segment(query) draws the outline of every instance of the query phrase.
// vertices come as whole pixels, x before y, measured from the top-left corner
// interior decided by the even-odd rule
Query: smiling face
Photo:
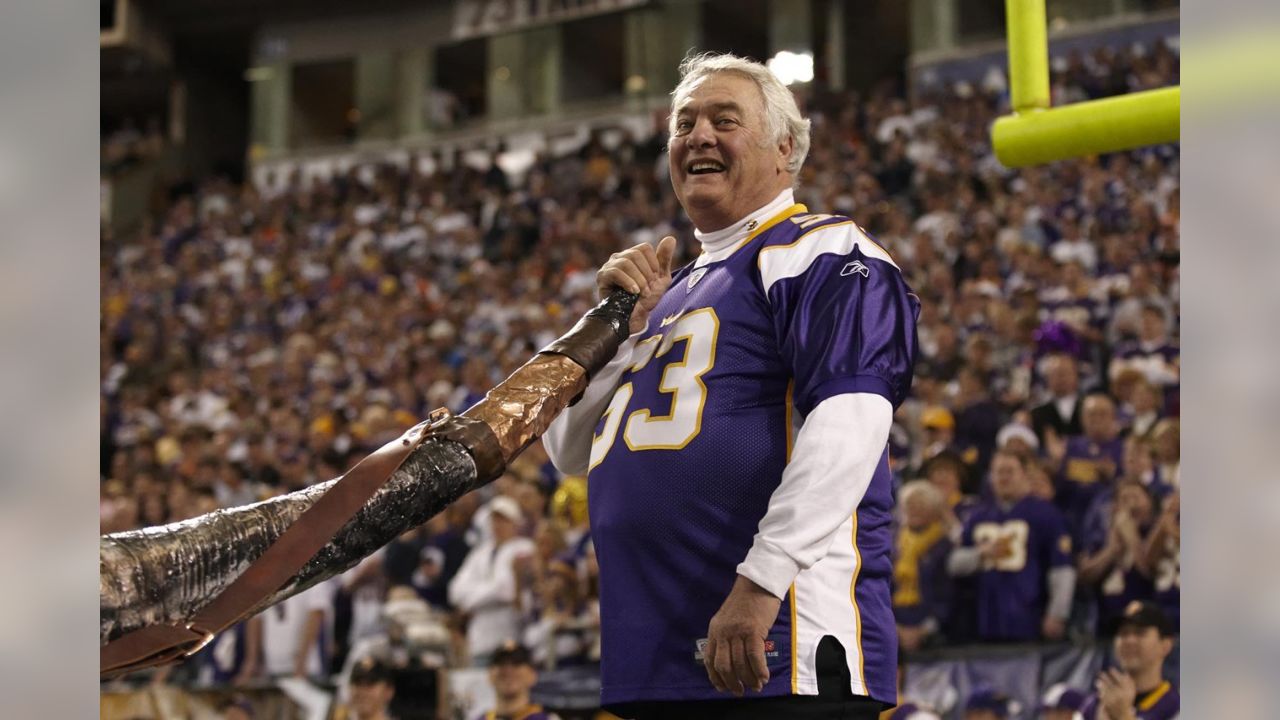
[[[792,150],[791,138],[776,144],[769,132],[762,93],[753,80],[736,72],[718,72],[705,77],[677,96],[673,102],[674,130],[669,145],[670,174],[676,195],[698,229],[709,232],[721,229],[763,206],[792,184],[794,177],[785,169]]]

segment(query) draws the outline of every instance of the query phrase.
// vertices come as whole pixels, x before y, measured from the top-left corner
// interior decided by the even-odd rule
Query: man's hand
[[[713,686],[720,692],[731,692],[740,697],[746,688],[761,690],[769,678],[764,648],[764,641],[779,612],[781,600],[745,577],[739,575],[728,597],[710,621],[704,657],[704,663]]]
[[[671,264],[677,242],[673,236],[663,237],[656,250],[647,243],[641,243],[618,253],[613,254],[597,273],[597,289],[601,300],[617,288],[641,295],[631,316],[630,334],[638,333],[646,327],[648,316],[666,291],[671,281]]]
[[[1136,694],[1136,687],[1133,680],[1125,673],[1117,669],[1114,668],[1102,671],[1095,684],[1099,697],[1099,704],[1110,720],[1133,720],[1135,716],[1133,710]]]

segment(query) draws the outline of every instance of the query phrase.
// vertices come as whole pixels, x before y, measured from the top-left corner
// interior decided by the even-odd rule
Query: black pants
[[[854,696],[850,689],[851,679],[843,648],[834,637],[826,635],[818,645],[816,661],[818,696],[788,696],[761,698],[729,698],[722,700],[646,702],[627,703],[606,708],[621,717],[630,720],[783,720],[793,718],[797,720],[876,720],[885,705],[866,696]]]

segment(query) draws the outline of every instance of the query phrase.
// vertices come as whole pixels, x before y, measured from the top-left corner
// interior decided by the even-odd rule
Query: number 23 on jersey
[[[667,333],[654,335],[640,342],[633,352],[634,361],[628,370],[633,377],[652,360],[666,360],[658,382],[658,393],[671,395],[670,413],[654,416],[648,407],[637,407],[623,418],[636,390],[633,382],[628,381],[619,386],[602,417],[604,424],[600,434],[593,438],[588,469],[592,469],[605,459],[621,428],[624,441],[631,451],[667,449],[674,450],[682,449],[700,433],[707,389],[701,377],[714,367],[719,321],[713,308],[702,308],[679,316]],[[674,347],[684,340],[683,355],[677,360],[673,355]]]

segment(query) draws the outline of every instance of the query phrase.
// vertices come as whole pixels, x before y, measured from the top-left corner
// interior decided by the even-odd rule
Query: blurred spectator
[[[955,446],[955,417],[950,411],[943,407],[935,406],[924,409],[921,415],[921,423],[925,436],[923,457],[926,462],[939,454],[948,451],[959,453]],[[964,461],[971,464],[976,460],[976,449],[970,448],[971,452],[968,457],[964,457]]]
[[[1038,454],[1040,447],[1039,439],[1033,431],[1025,425],[1017,422],[1013,422],[1003,426],[998,432],[995,439],[996,449],[1006,450],[1026,458],[1034,458]]]
[[[1075,720],[1082,709],[1087,698],[1084,692],[1068,686],[1063,682],[1050,687],[1044,694],[1040,706],[1039,720]]]
[[[1110,487],[1123,467],[1123,441],[1120,437],[1114,402],[1104,393],[1095,393],[1084,398],[1082,415],[1083,434],[1062,439],[1051,432],[1047,433],[1048,456],[1058,466],[1059,474],[1055,501],[1065,515],[1074,537],[1078,538],[1088,507],[1099,493]]]
[[[940,493],[945,502],[950,515],[948,519],[949,531],[959,532],[959,525],[965,522],[978,503],[970,489],[970,473],[968,468],[958,456],[951,452],[944,452],[935,456],[925,464],[922,474]]]
[[[949,556],[948,569],[954,576],[978,575],[977,629],[980,637],[987,641],[1030,641],[1042,637],[1053,640],[1062,639],[1069,614],[1076,576],[1070,560],[1071,541],[1061,514],[1053,505],[1031,495],[1023,458],[1001,450],[993,457],[991,478],[994,500],[979,507],[966,522],[960,543]]]
[[[1155,455],[1156,471],[1161,482],[1166,485],[1175,489],[1180,486],[1180,424],[1177,419],[1169,418],[1157,423],[1151,435]]]
[[[333,587],[327,580],[272,606],[250,620],[249,637],[246,648],[260,648],[261,671],[270,678],[290,677],[319,678],[328,673],[328,650],[331,640],[327,635],[333,599]],[[246,671],[258,668],[259,654],[255,653],[246,658]]]
[[[593,618],[584,598],[577,571],[566,558],[558,558],[550,562],[544,575],[538,579],[536,587],[536,601],[523,634],[523,642],[531,650],[533,662],[539,666],[551,668],[559,666],[582,664],[588,660],[593,637],[591,632],[598,623],[598,618]]]
[[[1179,349],[1169,341],[1168,323],[1163,309],[1155,305],[1146,305],[1142,310],[1138,336],[1135,340],[1121,345],[1117,348],[1109,369],[1109,375],[1114,380],[1124,369],[1135,369],[1142,373],[1149,383],[1161,388],[1176,386],[1179,378]]]
[[[947,536],[946,503],[939,489],[928,481],[916,480],[902,487],[898,500],[903,520],[897,534],[895,547],[893,605],[901,647],[905,652],[915,651],[941,631],[950,619],[950,580],[946,571],[946,564],[952,545]]]
[[[413,718],[445,718],[447,704],[445,671],[450,663],[450,634],[443,617],[418,597],[410,587],[391,587],[382,610],[382,632],[364,637],[353,646],[341,673],[343,678],[350,678],[362,663],[377,661],[389,671],[395,694],[391,701],[391,714],[396,717]],[[354,699],[349,682],[340,682],[339,686],[347,698]]]
[[[1144,543],[1142,563],[1153,576],[1155,599],[1168,620],[1174,632],[1178,632],[1180,621],[1180,492],[1174,491],[1165,498],[1154,528]]]
[[[448,587],[470,551],[468,532],[479,504],[479,494],[472,492],[460,498],[425,524],[426,540],[421,550],[418,568],[411,577],[411,583],[421,596],[436,608],[443,609],[448,606]]]
[[[557,715],[543,711],[541,706],[533,704],[530,699],[530,691],[537,682],[538,674],[532,663],[529,651],[514,641],[507,641],[494,651],[489,669],[489,676],[496,698],[496,708],[480,716],[476,720],[559,720]]]
[[[964,367],[957,375],[958,391],[954,402],[958,410],[955,419],[956,427],[955,446],[960,449],[963,458],[981,475],[985,475],[991,454],[996,448],[998,434],[1004,422],[1004,413],[988,392],[989,380],[973,367]]]
[[[351,700],[348,704],[341,706],[334,712],[334,720],[395,720],[389,713],[390,704],[396,692],[392,673],[389,667],[374,658],[364,658],[352,668],[349,678]]]
[[[1095,684],[1095,691],[1087,700],[1081,714],[1085,720],[1115,720],[1132,718],[1136,720],[1171,720],[1178,717],[1180,702],[1178,691],[1163,675],[1163,667],[1166,657],[1173,651],[1173,630],[1159,607],[1152,603],[1136,601],[1125,609],[1114,643],[1115,659],[1118,667],[1106,669],[1100,674]]]
[[[533,554],[536,549],[532,541],[518,534],[525,520],[517,503],[509,497],[499,495],[488,504],[492,536],[474,547],[449,585],[448,597],[451,605],[467,615],[467,649],[473,665],[485,666],[490,656],[505,640],[519,636],[520,619],[516,604],[516,561],[519,557]]]
[[[1082,405],[1079,393],[1079,375],[1075,359],[1066,354],[1056,354],[1046,358],[1043,362],[1049,399],[1031,410],[1032,426],[1042,446],[1046,440],[1046,432],[1049,428],[1060,437],[1079,435],[1082,431],[1081,409]]]
[[[1127,372],[1132,373],[1133,379],[1127,393],[1127,399],[1121,407],[1121,414],[1126,433],[1133,436],[1150,437],[1157,423],[1162,417],[1161,412],[1163,401],[1157,387],[1135,370],[1121,372],[1118,377],[1123,377]]]
[[[1124,609],[1134,600],[1150,600],[1154,592],[1151,569],[1146,563],[1144,541],[1155,519],[1154,502],[1146,487],[1137,481],[1127,480],[1119,483],[1115,489],[1108,526],[1104,536],[1099,533],[1085,538],[1079,563],[1079,579],[1082,584],[1098,586],[1098,632],[1106,637],[1114,634]],[[1111,498],[1109,493],[1097,499],[1104,503]]]
[[[967,699],[962,716],[963,720],[1005,720],[1018,712],[1018,704],[1003,694],[987,689],[982,689],[975,692]]]

